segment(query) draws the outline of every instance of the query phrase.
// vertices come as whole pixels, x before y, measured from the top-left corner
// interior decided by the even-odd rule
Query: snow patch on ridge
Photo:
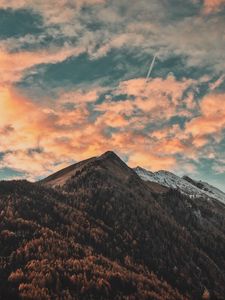
[[[144,169],[140,167],[138,167],[133,170],[139,175],[139,177],[145,181],[155,182],[161,185],[178,190],[182,193],[189,196],[194,198],[199,197],[203,197],[209,200],[212,198],[220,201],[225,204],[225,193],[214,187],[205,182],[199,181],[195,181],[190,178],[191,182],[190,182],[184,178],[182,178],[168,171],[162,170],[156,172],[152,172]]]

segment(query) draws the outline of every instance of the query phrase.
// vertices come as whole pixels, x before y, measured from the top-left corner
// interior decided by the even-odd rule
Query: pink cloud
[[[218,87],[223,83],[225,79],[225,75],[220,76],[215,82],[214,82],[209,85],[210,89],[213,90],[214,90]]]
[[[82,100],[83,94],[81,97],[79,106],[70,111],[63,111],[60,103],[53,108],[48,106],[48,102],[42,105],[31,102],[15,90],[3,87],[0,91],[0,111],[5,113],[1,114],[0,125],[0,132],[8,137],[1,140],[0,151],[7,153],[1,163],[1,167],[10,167],[21,171],[28,172],[33,176],[44,174],[49,171],[54,169],[54,162],[65,162],[74,159],[79,160],[100,152],[106,145],[101,126],[93,126],[88,119],[89,115],[86,105],[88,104]],[[38,148],[39,147],[45,152],[28,154],[27,150]],[[95,94],[95,91],[89,93],[89,96]],[[14,129],[9,132],[10,127]]]
[[[171,169],[175,168],[176,164],[176,159],[170,156],[159,155],[146,151],[141,151],[141,152],[137,150],[136,152],[129,156],[128,164],[132,167],[135,167],[139,165],[144,167],[150,170],[155,171],[163,169]]]
[[[225,105],[224,107],[225,99],[225,94],[209,94],[204,97],[200,104],[200,111],[201,115],[191,120],[186,126],[186,132],[192,134],[196,138],[201,137],[200,141],[204,144],[204,138],[202,139],[205,135],[218,135],[225,127]]]
[[[106,110],[115,111],[132,117],[135,111],[139,110],[143,112],[143,116],[148,116],[148,122],[155,120],[167,120],[176,115],[189,116],[191,111],[197,107],[193,95],[190,91],[187,97],[183,98],[184,90],[195,85],[196,81],[190,79],[176,80],[173,76],[169,76],[165,79],[157,78],[153,79],[146,83],[145,78],[140,78],[132,79],[127,81],[121,82],[118,88],[114,93],[117,96],[121,94],[127,94],[127,100],[115,102],[107,101],[95,108],[102,111]]]
[[[204,13],[208,14],[214,12],[215,12],[221,9],[225,4],[225,0],[204,0]]]
[[[157,129],[146,127],[149,120],[157,122],[177,114],[183,92],[191,82],[174,82],[175,79],[166,79],[161,82],[161,90],[157,79],[145,84],[144,79],[121,83],[116,94],[127,92],[128,100],[115,102],[108,100],[95,106],[94,110],[100,113],[93,118],[88,108],[90,104],[94,105],[101,92],[101,88],[93,88],[86,91],[76,90],[59,93],[59,98],[53,101],[49,100],[41,104],[34,102],[19,94],[17,90],[5,87],[0,89],[0,111],[5,113],[1,115],[0,124],[0,132],[8,135],[6,139],[1,140],[0,152],[8,152],[1,163],[1,167],[8,166],[24,172],[28,170],[33,178],[38,175],[45,175],[55,170],[54,164],[57,162],[63,165],[73,159],[78,161],[91,156],[96,156],[109,149],[114,150],[128,158],[128,162],[131,166],[140,165],[153,170],[164,169],[175,170],[177,163],[176,155],[196,159],[197,155],[196,149],[205,145],[205,139],[196,128],[200,128],[208,134],[207,127],[198,127],[199,122],[206,123],[217,115],[217,121],[224,117],[221,111],[224,95],[209,95],[202,100],[200,108],[201,115],[188,123],[186,129],[182,130],[179,125],[169,125],[165,128]],[[174,85],[170,89],[166,98],[166,89],[163,84],[168,85],[167,80]],[[26,150],[38,147],[44,151],[31,153]],[[67,103],[75,104],[67,109],[63,106]],[[111,132],[106,130],[112,127],[116,129]],[[215,121],[216,130],[218,129],[218,122]],[[32,161],[34,166],[29,167]]]

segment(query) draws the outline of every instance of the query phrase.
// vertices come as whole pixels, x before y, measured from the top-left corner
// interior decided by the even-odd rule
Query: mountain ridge
[[[62,186],[70,177],[75,175],[75,173],[92,164],[105,164],[104,168],[108,166],[110,169],[110,165],[114,164],[114,169],[115,171],[115,166],[123,167],[120,169],[129,170],[130,172],[130,176],[131,174],[135,175],[136,174],[133,170],[132,168],[128,167],[125,163],[115,152],[111,151],[107,151],[105,152],[99,156],[93,157],[74,164],[56,172],[45,178],[39,181],[38,183],[50,185],[48,186]]]
[[[208,183],[194,180],[187,176],[180,177],[169,171],[165,170],[161,170],[154,172],[145,169],[139,166],[133,169],[135,172],[142,180],[152,182],[152,190],[158,190],[164,187],[177,189],[181,192],[192,197],[205,197],[209,199],[212,198],[220,201],[225,204],[225,193],[213,186]],[[39,183],[46,184],[53,187],[56,186],[62,186],[68,179],[85,166],[96,161],[111,161],[118,162],[122,165],[127,167],[124,161],[114,152],[109,150],[99,156],[89,158],[82,161],[74,164],[56,172],[45,178],[39,181]],[[161,187],[153,186],[153,182],[162,186]]]
[[[222,300],[225,293],[225,255],[223,250],[225,246],[225,206],[217,201],[206,201],[202,198],[195,199],[182,194],[177,190],[163,187],[143,180],[114,153],[107,152],[100,156],[92,158],[73,165],[51,175],[41,182],[33,183],[22,181],[0,182],[0,299],[85,299],[105,300],[110,299],[125,300],[132,299],[171,300],[202,299],[206,293],[211,299]]]
[[[169,188],[178,189],[180,192],[192,197],[204,197],[208,199],[212,198],[217,200],[225,204],[225,193],[209,184],[205,182],[200,181],[196,181],[186,176],[180,177],[171,172],[165,170],[161,170],[156,172],[152,172],[145,169],[141,167],[137,167],[133,169],[143,180],[153,182],[160,184]]]

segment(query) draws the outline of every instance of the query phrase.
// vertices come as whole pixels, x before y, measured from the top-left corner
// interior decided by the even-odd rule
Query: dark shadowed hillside
[[[107,152],[101,156],[74,165],[52,175],[38,183],[34,184],[24,181],[0,182],[0,249],[1,263],[0,298],[5,299],[164,299],[224,299],[225,291],[225,206],[217,201],[210,202],[203,199],[193,199],[154,183],[145,182],[131,169],[112,152]]]

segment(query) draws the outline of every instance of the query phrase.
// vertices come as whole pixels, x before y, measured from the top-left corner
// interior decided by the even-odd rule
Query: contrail
[[[147,83],[153,69],[154,65],[157,55],[155,54],[152,61],[150,66],[149,69],[149,70],[146,77],[146,83]]]

